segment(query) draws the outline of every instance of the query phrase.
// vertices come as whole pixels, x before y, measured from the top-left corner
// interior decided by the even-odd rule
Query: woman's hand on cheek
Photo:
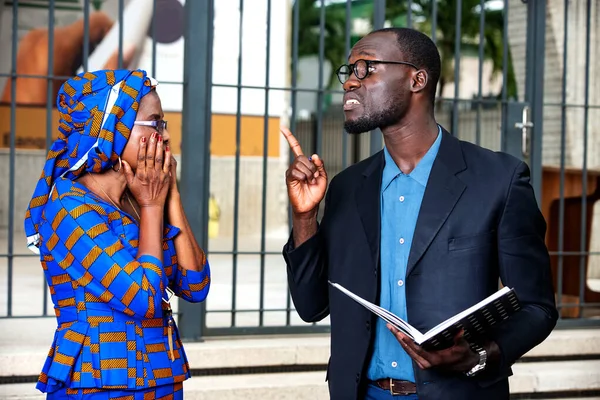
[[[124,169],[128,187],[138,203],[140,207],[153,207],[155,206],[164,207],[165,203],[171,184],[171,159],[163,149],[162,137],[154,132],[148,141],[145,136],[140,139],[139,148],[137,158],[137,166],[135,174],[127,161],[123,161]]]

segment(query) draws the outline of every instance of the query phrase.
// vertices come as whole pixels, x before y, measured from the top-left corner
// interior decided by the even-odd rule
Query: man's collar
[[[416,181],[424,187],[426,186],[432,167],[439,150],[442,138],[442,129],[438,124],[438,134],[436,139],[427,152],[411,172],[407,175]],[[382,179],[382,191],[385,191],[394,178],[403,173],[398,167],[392,158],[386,146],[384,148],[384,158],[385,162]]]

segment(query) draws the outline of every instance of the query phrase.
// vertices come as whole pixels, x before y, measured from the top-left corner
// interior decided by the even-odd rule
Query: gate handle
[[[522,113],[522,122],[515,123],[515,128],[521,129],[522,133],[522,152],[523,156],[527,157],[529,155],[527,143],[528,137],[528,130],[534,126],[533,122],[529,121],[528,115],[529,113],[529,106],[524,106]]]

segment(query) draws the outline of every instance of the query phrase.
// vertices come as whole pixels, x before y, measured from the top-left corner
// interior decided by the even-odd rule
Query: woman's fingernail
[[[161,142],[162,142],[163,139],[162,136],[158,136],[158,141]]]
[[[145,143],[146,141],[146,137],[142,137],[141,139],[142,143]]]
[[[170,150],[168,144],[165,149],[167,151],[169,151]]]

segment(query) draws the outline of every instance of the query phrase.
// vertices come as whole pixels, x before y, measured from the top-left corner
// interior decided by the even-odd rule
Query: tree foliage
[[[454,81],[454,61],[456,54],[456,18],[457,0],[437,0],[436,41],[442,60],[442,69],[439,88],[441,93],[446,84]],[[492,79],[502,73],[504,62],[503,58],[504,38],[504,14],[502,9],[490,9],[486,6],[493,0],[484,0],[483,54],[485,60],[490,60],[492,67]],[[327,6],[325,11],[324,50],[325,58],[334,68],[345,61],[346,10],[344,2]],[[305,56],[319,54],[321,0],[296,0],[299,10],[300,27],[299,32],[299,56]],[[478,54],[480,35],[481,0],[462,0],[460,31],[460,54]],[[433,23],[433,0],[412,0],[411,18],[414,27],[431,36]],[[406,21],[408,0],[386,0],[386,21]],[[509,48],[508,56],[507,87],[508,98],[517,96],[517,87]],[[372,21],[372,1],[353,1],[353,8],[360,3],[361,8],[370,5]],[[333,82],[333,74],[328,81],[330,86]]]

